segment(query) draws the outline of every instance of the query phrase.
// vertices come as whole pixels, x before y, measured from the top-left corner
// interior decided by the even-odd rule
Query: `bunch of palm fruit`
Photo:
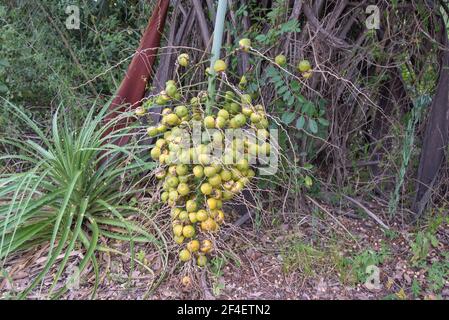
[[[225,221],[225,214],[223,210],[223,203],[232,199],[248,187],[255,174],[255,165],[259,156],[270,156],[270,147],[267,117],[263,105],[253,105],[251,95],[227,91],[217,95],[209,114],[205,112],[208,96],[206,92],[202,92],[189,99],[182,94],[175,81],[169,80],[161,93],[150,100],[136,113],[141,116],[150,108],[156,106],[164,106],[161,120],[158,124],[147,128],[148,134],[157,140],[151,150],[151,157],[160,164],[155,171],[155,177],[161,181],[162,191],[160,197],[162,202],[170,206],[174,241],[180,246],[179,259],[184,262],[194,259],[199,267],[207,264],[207,255],[214,251],[214,235]],[[219,59],[213,68],[217,72],[224,72],[226,65]],[[178,64],[185,65],[188,61],[188,56],[183,54],[178,57]],[[192,144],[195,128],[200,128],[201,136]],[[228,133],[239,129],[240,135]]]

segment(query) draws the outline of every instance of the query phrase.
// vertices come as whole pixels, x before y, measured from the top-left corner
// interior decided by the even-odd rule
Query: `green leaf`
[[[3,67],[10,67],[10,64],[8,60],[4,59],[0,59],[0,66]]]
[[[296,128],[299,129],[303,129],[305,124],[305,120],[304,116],[301,115],[297,120],[296,123]]]
[[[292,95],[291,95],[287,102],[287,103],[289,106],[293,105],[295,101],[295,97]]]
[[[330,124],[328,120],[323,118],[318,118],[318,122],[322,125],[326,127],[328,127]]]
[[[278,90],[277,88],[277,93],[280,95],[282,95],[286,92],[290,92],[288,91],[288,87],[286,86],[281,86]]]
[[[87,263],[91,263],[97,276],[98,268],[95,255],[99,235],[101,231],[96,221],[104,222],[102,226],[114,236],[124,236],[122,240],[132,242],[144,240],[152,243],[166,263],[167,244],[161,231],[152,219],[148,219],[158,236],[157,238],[126,219],[132,214],[139,214],[141,209],[120,206],[121,200],[143,191],[135,185],[145,171],[151,170],[155,163],[147,161],[147,155],[141,156],[141,146],[133,142],[120,147],[109,142],[136,130],[141,130],[143,126],[126,127],[110,133],[105,131],[116,125],[115,120],[103,125],[109,103],[99,110],[96,106],[91,107],[81,127],[74,127],[64,113],[55,114],[51,129],[47,134],[19,107],[7,101],[0,107],[3,114],[19,119],[27,127],[25,131],[33,133],[33,141],[0,138],[1,143],[27,156],[21,158],[25,172],[0,176],[0,198],[5,200],[0,206],[0,259],[4,260],[19,250],[29,250],[40,244],[50,244],[50,248],[44,268],[34,278],[26,289],[22,291],[19,298],[25,298],[48,274],[49,270],[57,270],[49,294],[60,282],[60,277],[65,270],[71,253],[80,243],[84,245],[83,260],[77,264],[81,273]],[[115,222],[122,229],[123,233],[110,230],[107,225],[111,225]],[[64,286],[56,291],[56,296],[68,289]],[[86,227],[91,229],[91,235],[85,235]],[[99,163],[105,156],[109,161]],[[125,176],[126,186],[121,178]],[[132,160],[125,164],[125,159]]]
[[[284,83],[283,79],[278,75],[276,75],[272,77],[272,81],[274,82],[276,86],[280,86],[284,84]]]
[[[265,42],[267,38],[266,35],[261,34],[255,37],[256,42],[257,41],[261,42]]]
[[[308,128],[309,126],[310,133],[311,131],[314,135],[315,134],[318,132],[318,126],[317,122],[313,119],[309,119]]]
[[[292,96],[290,92],[288,91],[287,91],[283,94],[282,98],[287,104],[288,102]]]
[[[291,112],[287,112],[283,114],[281,118],[282,122],[287,125],[291,124],[295,118],[296,114]]]
[[[439,242],[438,238],[431,234],[429,237],[431,242],[431,245],[434,247],[438,247],[439,243]]]
[[[8,92],[8,87],[2,83],[0,83],[0,93],[4,93]]]
[[[304,179],[304,184],[305,182],[306,187],[311,187],[313,185],[313,181],[311,177],[310,176],[306,176]]]
[[[306,170],[310,170],[313,169],[313,165],[309,163],[305,163],[307,164],[304,164],[303,168]]]
[[[307,101],[302,95],[296,95],[296,98],[298,102],[302,105],[308,102]]]
[[[291,86],[292,91],[296,91],[296,92],[300,91],[301,87],[299,82],[295,80],[290,83],[290,88]]]
[[[267,68],[266,72],[267,76],[271,78],[277,75],[279,75],[279,72],[272,66],[271,66]]]
[[[280,34],[290,32],[298,32],[302,29],[299,28],[299,24],[298,20],[289,20],[281,25],[280,28]]]

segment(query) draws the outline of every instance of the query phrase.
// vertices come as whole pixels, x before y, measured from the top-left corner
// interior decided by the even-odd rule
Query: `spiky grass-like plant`
[[[21,250],[26,250],[41,244],[49,244],[48,258],[42,271],[33,279],[31,283],[17,298],[24,298],[41,282],[52,267],[58,267],[52,285],[49,291],[49,297],[58,297],[68,289],[66,285],[56,290],[55,286],[66,268],[71,253],[78,247],[84,248],[85,253],[78,265],[80,274],[90,262],[98,276],[98,267],[96,253],[101,247],[99,243],[99,237],[130,241],[132,254],[134,242],[149,242],[161,249],[164,242],[127,218],[140,212],[138,208],[128,205],[127,199],[142,191],[144,187],[139,187],[143,173],[153,168],[154,164],[138,157],[140,147],[136,142],[124,147],[115,146],[111,141],[134,132],[135,128],[126,128],[107,134],[109,127],[116,125],[114,121],[104,125],[103,120],[108,110],[106,106],[94,115],[95,106],[91,108],[82,127],[77,129],[72,127],[67,116],[54,114],[50,134],[46,133],[18,107],[4,100],[3,112],[19,118],[37,138],[20,140],[9,137],[0,139],[2,143],[18,151],[16,155],[0,155],[0,162],[6,159],[20,161],[27,169],[20,173],[0,175],[0,259],[4,265],[10,255]],[[99,283],[96,279],[94,293]],[[56,259],[63,254],[62,260]]]

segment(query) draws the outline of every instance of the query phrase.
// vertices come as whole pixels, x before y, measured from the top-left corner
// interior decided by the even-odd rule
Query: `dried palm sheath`
[[[169,0],[159,0],[150,19],[145,32],[141,39],[140,44],[130,64],[118,90],[110,106],[111,111],[105,119],[106,122],[112,121],[128,108],[132,110],[139,107],[145,95],[147,83],[150,81],[153,74],[152,67],[155,61],[160,44],[161,37],[164,27],[169,5]],[[117,124],[104,133],[104,137],[112,131],[119,130],[127,126],[136,119],[130,118],[124,118],[117,122]],[[122,146],[129,142],[130,136],[124,136],[113,143]]]

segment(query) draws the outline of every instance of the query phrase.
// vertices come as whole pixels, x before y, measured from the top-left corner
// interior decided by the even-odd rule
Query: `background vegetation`
[[[260,179],[249,206],[253,217],[251,230],[264,233],[271,229],[281,230],[287,225],[310,225],[311,235],[305,239],[295,227],[277,249],[286,273],[298,272],[312,278],[325,269],[338,271],[342,282],[356,284],[366,281],[365,266],[386,264],[396,260],[391,243],[405,234],[409,248],[404,255],[416,270],[425,270],[426,282],[411,281],[405,290],[408,297],[424,298],[430,294],[440,295],[448,285],[448,175],[447,148],[449,124],[436,112],[449,108],[441,93],[447,92],[448,67],[447,38],[449,4],[445,1],[329,1],[240,0],[231,2],[226,23],[222,55],[230,67],[229,80],[238,83],[244,74],[247,80],[246,91],[268,108],[272,127],[280,129],[279,143],[283,151],[281,169],[273,179]],[[138,125],[129,129],[136,134],[127,149],[107,149],[110,153],[125,154],[127,159],[110,163],[100,177],[84,170],[97,165],[82,153],[98,146],[104,129],[95,114],[108,111],[104,108],[118,88],[157,1],[136,0],[23,1],[7,0],[0,5],[0,92],[2,108],[0,115],[0,236],[0,270],[9,266],[6,252],[28,249],[47,242],[51,254],[57,238],[65,240],[67,260],[73,248],[83,247],[89,252],[89,239],[95,235],[96,222],[88,219],[70,222],[70,208],[60,208],[67,201],[79,204],[74,210],[100,216],[98,221],[118,229],[119,236],[104,228],[103,237],[126,241],[128,249],[124,249],[132,265],[146,266],[145,254],[138,255],[133,243],[139,241],[147,245],[142,249],[160,253],[165,267],[170,256],[164,235],[163,212],[155,195],[156,185],[148,180],[133,189],[139,179],[138,173],[151,170],[140,142],[144,129]],[[177,75],[174,60],[181,47],[188,51],[196,70],[182,80],[184,85],[202,81],[213,31],[216,1],[181,1],[171,2],[153,81],[147,90],[149,94],[159,92],[167,80]],[[342,210],[380,226],[387,241],[380,249],[364,248],[353,254],[340,257],[348,237],[347,231],[324,237],[326,227]],[[111,184],[113,194],[100,194],[93,204],[79,201],[104,179],[112,179],[126,173],[126,186]],[[212,263],[210,277],[214,293],[220,294],[222,265],[233,261],[230,248],[223,248],[223,255]],[[81,30],[66,30],[65,6],[77,3],[81,9]],[[377,4],[381,10],[380,30],[366,30],[367,4]],[[65,190],[78,178],[82,182],[74,195],[59,194],[50,203],[40,206],[39,200],[60,188]],[[311,60],[315,75],[307,81],[298,76],[294,67],[301,58]],[[255,52],[230,55],[242,37],[250,38]],[[283,70],[270,62],[279,53],[286,55],[289,66]],[[166,267],[164,273],[152,272],[152,289],[170,270]],[[404,298],[400,287],[388,298]],[[70,152],[86,162],[71,163]],[[37,206],[49,216],[35,215]],[[97,253],[90,252],[95,271]],[[433,124],[441,135],[428,133]],[[47,216],[65,218],[60,221],[46,220]],[[43,271],[35,280],[35,285],[46,275]],[[18,233],[18,242],[13,242],[11,235]],[[54,163],[65,164],[53,171]],[[63,262],[58,265],[62,274],[65,266]],[[29,214],[32,220],[20,220]],[[430,256],[438,248],[438,255]]]

